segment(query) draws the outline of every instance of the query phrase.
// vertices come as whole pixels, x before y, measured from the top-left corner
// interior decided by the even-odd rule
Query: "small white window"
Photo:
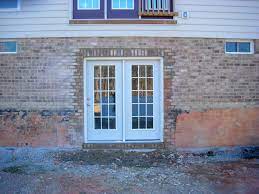
[[[112,0],[112,9],[134,9],[134,0]]]
[[[13,41],[6,41],[4,42],[0,42],[0,54],[16,53],[17,53],[17,42]]]
[[[254,45],[253,41],[227,41],[225,44],[225,53],[230,54],[253,54],[254,52]]]
[[[100,0],[78,0],[78,10],[95,10],[100,9]]]
[[[7,10],[7,11],[14,10],[19,10],[20,8],[20,0],[0,0],[0,11]]]

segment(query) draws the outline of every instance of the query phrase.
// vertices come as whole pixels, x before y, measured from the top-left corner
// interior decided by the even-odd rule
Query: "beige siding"
[[[175,10],[180,12],[183,11],[189,11],[190,15],[189,19],[175,18],[179,21],[177,25],[69,25],[70,13],[70,0],[22,0],[21,10],[16,12],[8,12],[4,11],[0,12],[0,38],[12,38],[35,37],[62,37],[107,36],[154,36],[177,37],[198,37],[221,38],[259,39],[259,0],[219,0],[215,1],[211,0],[175,0]]]

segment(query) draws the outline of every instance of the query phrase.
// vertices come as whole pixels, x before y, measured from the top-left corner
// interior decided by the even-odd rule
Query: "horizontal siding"
[[[69,20],[69,0],[22,0],[21,11],[15,12],[0,12],[0,38],[12,38],[35,37],[61,37],[66,36],[70,37],[85,36],[144,36],[187,37],[229,38],[236,38],[259,39],[259,0],[249,1],[251,0],[219,0],[215,1],[209,0],[175,0],[175,7],[176,11],[189,11],[190,15],[190,19],[177,18],[179,24],[175,25],[72,25],[68,24]]]

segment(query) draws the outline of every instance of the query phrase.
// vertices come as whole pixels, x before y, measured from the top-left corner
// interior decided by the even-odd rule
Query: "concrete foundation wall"
[[[228,144],[217,142],[211,143],[206,141],[207,136],[200,136],[201,140],[197,142],[192,140],[188,136],[189,125],[182,122],[182,113],[189,113],[191,121],[193,112],[206,112],[199,114],[206,115],[207,110],[223,110],[233,109],[241,111],[259,108],[259,54],[247,55],[225,55],[224,50],[224,39],[197,39],[175,38],[146,38],[142,37],[128,38],[116,37],[118,38],[52,38],[30,39],[17,39],[18,45],[18,54],[0,54],[0,146],[21,146],[19,145],[73,147],[82,145],[84,136],[83,111],[83,60],[87,57],[164,57],[164,142],[166,147],[171,148],[178,146],[220,146]],[[233,130],[237,129],[228,126],[228,122],[224,121],[220,128],[224,134],[231,129],[232,136],[229,145],[243,145],[249,143],[246,139],[235,138],[236,135],[241,136],[246,133],[254,133],[255,137],[258,133],[258,123],[252,122],[255,126],[252,130],[243,128],[237,135]],[[206,121],[206,116],[200,116],[201,125],[196,125],[198,129],[191,129],[196,133],[200,133],[202,123]],[[224,118],[219,111],[215,122],[221,123]],[[214,126],[204,127],[204,132],[209,133]],[[176,128],[176,119],[179,114],[178,120],[180,128]],[[187,140],[181,145],[180,141],[186,136]],[[227,142],[230,136],[224,136],[224,142]],[[257,111],[253,118],[259,118]],[[240,118],[233,113],[234,118]],[[215,135],[222,135],[218,131]]]
[[[176,147],[185,148],[193,148],[212,147],[239,146],[259,146],[259,108],[244,108],[242,109],[225,109],[211,110],[203,112],[192,112],[188,114],[185,113],[178,116],[177,121],[174,139]]]

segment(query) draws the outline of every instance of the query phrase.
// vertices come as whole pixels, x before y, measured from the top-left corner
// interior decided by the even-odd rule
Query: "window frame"
[[[14,11],[20,11],[21,9],[21,0],[17,0],[17,8],[1,8],[0,6],[0,12],[4,12],[7,11],[5,12]]]
[[[18,45],[17,41],[11,40],[7,40],[3,41],[0,41],[1,42],[6,43],[11,42],[15,42],[16,44],[16,48],[15,52],[1,52],[0,50],[0,55],[3,54],[17,54],[18,49]]]
[[[135,8],[134,0],[131,1],[133,1],[132,6],[133,4],[132,8],[127,8],[129,7],[124,8],[118,7],[120,8],[114,8],[113,1],[115,0],[111,0],[111,9],[114,10],[134,10]],[[124,0],[126,1],[126,5],[128,5],[127,2],[129,0]],[[119,0],[119,6],[121,1],[122,0]]]
[[[77,10],[100,10],[100,7],[101,1],[99,0],[99,5],[98,3],[99,7],[97,8],[80,8],[79,5],[79,1],[81,0],[77,0]],[[91,1],[93,2],[94,0]]]
[[[252,40],[227,40],[225,43],[225,54],[254,54],[254,41]],[[240,52],[238,51],[239,49],[239,43],[250,43],[250,52]],[[236,52],[231,52],[227,51],[227,43],[237,43],[237,50]]]

